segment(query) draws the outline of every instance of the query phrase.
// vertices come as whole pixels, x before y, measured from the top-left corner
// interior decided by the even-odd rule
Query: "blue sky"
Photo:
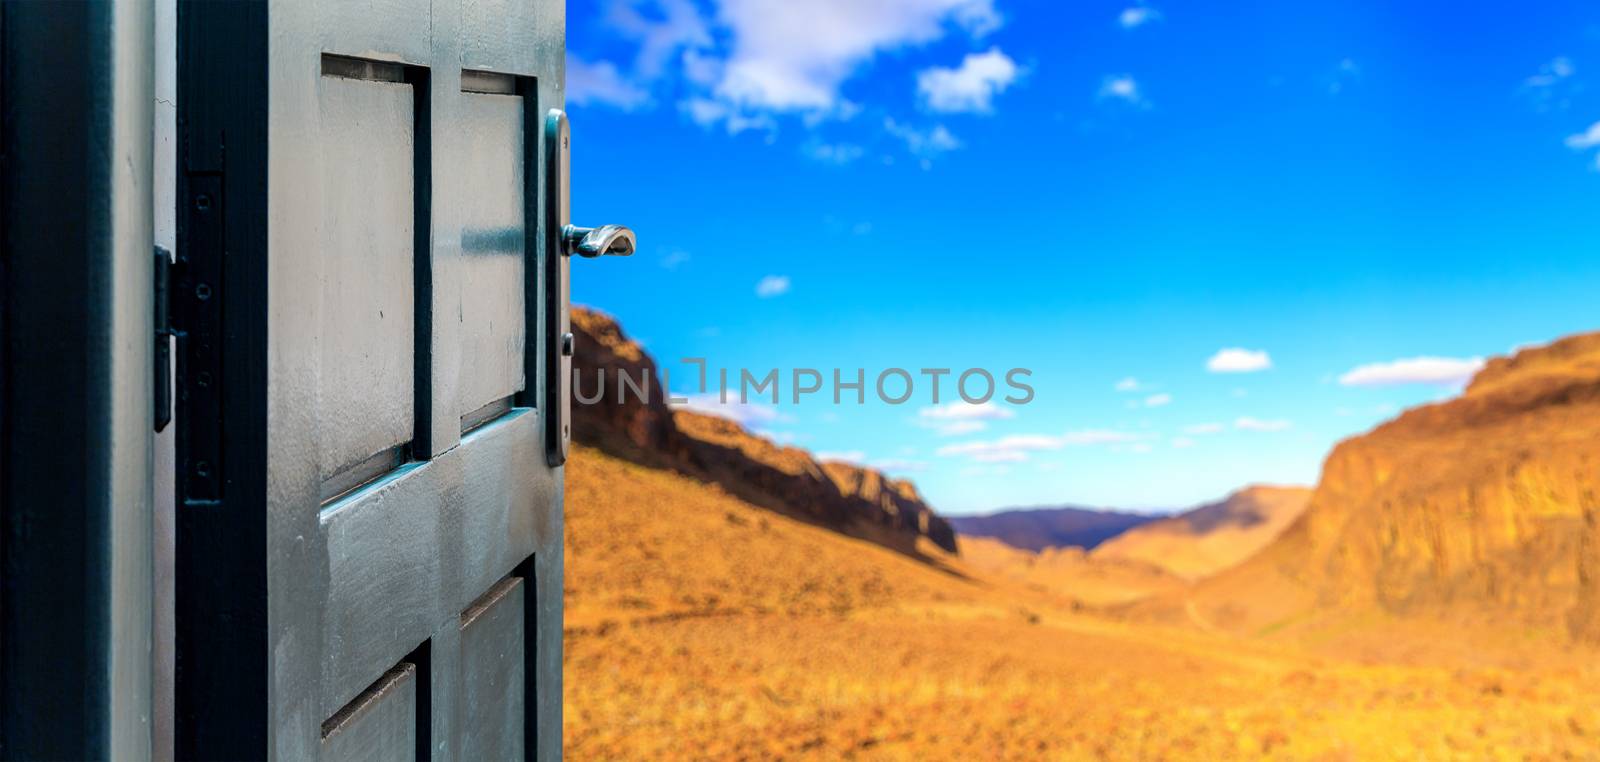
[[[1033,402],[931,412],[925,387],[906,405],[833,406],[828,393],[781,405],[724,410],[780,440],[913,478],[938,510],[960,514],[1016,505],[1073,503],[1162,510],[1195,504],[1250,482],[1314,483],[1329,447],[1411,406],[1453,394],[1481,358],[1600,326],[1600,256],[1594,221],[1600,189],[1600,5],[1552,2],[1535,8],[1454,3],[1071,3],[994,0],[604,0],[569,4],[568,106],[574,129],[574,214],[579,223],[624,222],[638,230],[642,248],[633,259],[575,263],[573,298],[617,315],[689,392],[693,369],[676,358],[705,357],[713,368],[865,368],[870,378],[884,367],[1032,369]]]

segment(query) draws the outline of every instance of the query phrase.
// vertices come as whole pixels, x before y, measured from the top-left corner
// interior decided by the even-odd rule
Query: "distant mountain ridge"
[[[1305,509],[1311,494],[1310,488],[1255,485],[1238,490],[1219,501],[1206,504],[1177,515],[1135,527],[1099,545],[1090,555],[1097,560],[1115,559],[1150,563],[1185,579],[1194,580],[1206,577],[1244,561],[1277,538]]]
[[[955,518],[964,560],[975,567],[997,573],[1086,607],[1103,608],[1131,604],[1147,598],[1177,595],[1200,579],[1243,562],[1277,537],[1304,509],[1310,494],[1309,488],[1253,485],[1239,490],[1222,499],[1175,515],[1163,516],[1077,508],[1006,511],[992,516]],[[962,523],[978,519],[977,531],[968,531]],[[996,532],[997,536],[983,536],[977,532]],[[1024,545],[1044,546],[1036,551]]]
[[[985,515],[951,517],[950,521],[959,533],[967,536],[993,538],[1013,547],[1036,552],[1051,548],[1076,547],[1090,550],[1127,530],[1167,517],[1163,514],[1145,514],[1072,506],[1008,509]]]
[[[573,367],[579,376],[578,392],[593,398],[602,370],[607,391],[596,404],[573,404],[573,439],[637,463],[668,468],[714,483],[748,502],[916,556],[918,541],[925,541],[945,552],[957,553],[955,534],[949,523],[926,504],[911,481],[891,478],[876,470],[843,463],[821,463],[803,449],[781,445],[749,431],[733,420],[668,407],[654,360],[636,343],[627,337],[615,318],[595,310],[575,306],[572,311],[575,351]],[[634,380],[650,379],[645,401],[630,391],[625,398],[616,393],[619,372]]]

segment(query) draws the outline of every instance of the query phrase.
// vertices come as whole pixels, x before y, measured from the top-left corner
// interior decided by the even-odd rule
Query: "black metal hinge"
[[[171,341],[176,334],[171,323],[169,295],[171,283],[172,263],[170,251],[160,246],[154,246],[153,296],[154,308],[154,360],[153,364],[154,430],[159,433],[165,429],[172,419]]]
[[[225,339],[222,310],[225,254],[223,176],[216,173],[186,173],[182,190],[190,201],[180,215],[178,257],[172,266],[170,292],[176,359],[176,446],[179,496],[185,505],[210,505],[221,499],[225,481],[223,477],[223,360]]]

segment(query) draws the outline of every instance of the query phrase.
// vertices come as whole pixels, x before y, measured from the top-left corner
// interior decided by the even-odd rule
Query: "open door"
[[[378,3],[181,2],[178,11],[178,247],[172,292],[178,331],[176,623],[176,748],[179,759],[554,759],[560,755],[562,543],[561,468],[549,451],[551,358],[560,356],[566,292],[550,281],[546,164],[545,113],[562,105],[564,2],[386,0]]]

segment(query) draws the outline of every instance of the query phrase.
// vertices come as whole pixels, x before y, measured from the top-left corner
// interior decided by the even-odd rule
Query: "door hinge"
[[[179,218],[179,248],[170,275],[171,332],[175,339],[175,430],[179,499],[186,505],[213,505],[222,498],[224,409],[222,393],[225,381],[222,360],[224,340],[222,309],[225,249],[223,175],[215,173],[186,173],[181,188],[189,200]]]
[[[171,283],[172,266],[171,253],[165,248],[158,245],[154,247],[153,295],[154,311],[154,355],[153,359],[154,431],[162,432],[172,420],[171,345],[175,332],[171,324],[169,295]]]

